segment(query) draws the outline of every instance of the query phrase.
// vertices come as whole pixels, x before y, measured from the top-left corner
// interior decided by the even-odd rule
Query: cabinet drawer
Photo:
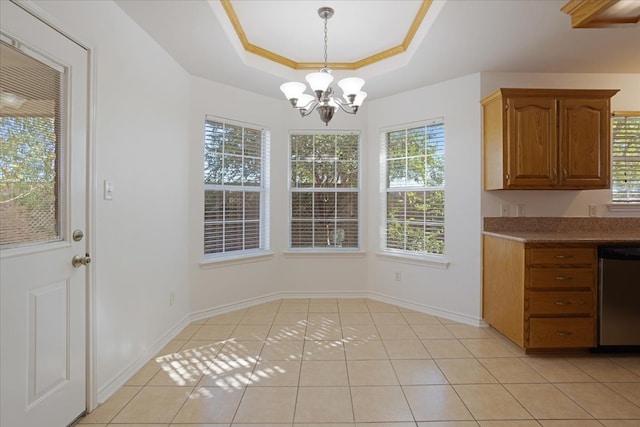
[[[595,286],[596,274],[595,269],[587,268],[530,268],[529,273],[529,285],[531,289],[544,288],[586,288],[591,289]]]
[[[565,292],[554,292],[534,291],[528,293],[529,297],[528,311],[530,315],[541,314],[548,314],[555,315],[562,314],[571,315],[580,314],[591,315],[594,309],[594,293],[590,291],[580,292],[575,292],[571,291]]]
[[[529,323],[530,328],[529,335],[529,348],[579,348],[592,347],[596,345],[595,334],[595,322],[593,318],[530,318]]]
[[[595,248],[531,248],[530,253],[530,265],[537,264],[596,264],[596,255]]]

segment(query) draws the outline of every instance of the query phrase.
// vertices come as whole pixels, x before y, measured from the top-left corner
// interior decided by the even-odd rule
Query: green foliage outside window
[[[444,254],[444,124],[422,126],[392,131],[385,134],[386,196],[386,224],[385,249],[422,254]]]
[[[57,217],[57,190],[56,186],[57,170],[57,141],[55,129],[55,119],[51,117],[16,117],[2,116],[0,120],[0,213],[2,217],[0,233],[0,244],[7,245],[55,240],[59,233]]]
[[[261,249],[266,244],[263,240],[263,216],[262,207],[264,203],[263,156],[265,151],[263,130],[211,120],[206,120],[205,125],[204,158],[204,182],[205,186],[204,219],[204,255]]]
[[[640,112],[612,117],[612,194],[613,202],[618,203],[623,203],[627,202],[636,203],[640,203]]]
[[[291,201],[290,248],[359,248],[358,203],[359,181],[359,135],[351,133],[322,133],[320,134],[291,134],[290,139],[290,193]]]

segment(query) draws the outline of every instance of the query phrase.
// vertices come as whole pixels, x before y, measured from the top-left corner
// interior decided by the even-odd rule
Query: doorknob
[[[78,268],[82,265],[86,266],[87,265],[91,263],[91,259],[90,255],[87,253],[83,256],[77,255],[72,258],[72,263],[73,267]]]

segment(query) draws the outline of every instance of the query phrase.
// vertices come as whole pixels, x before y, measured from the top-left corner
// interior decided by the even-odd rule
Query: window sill
[[[307,250],[292,250],[284,251],[283,254],[285,257],[296,258],[306,258],[310,257],[319,258],[335,258],[358,257],[364,257],[366,253],[357,249],[338,249],[330,250],[311,249]]]
[[[415,265],[424,266],[442,269],[448,269],[449,261],[444,256],[436,255],[427,255],[421,256],[402,253],[386,252],[381,252],[376,254],[379,259],[387,261],[392,261]]]
[[[636,212],[640,213],[640,203],[616,203],[612,204],[608,204],[608,210],[612,212]]]
[[[274,257],[274,253],[270,251],[256,251],[256,252],[233,255],[229,255],[210,257],[206,257],[201,260],[199,264],[201,269],[208,269],[228,266],[242,264],[260,262],[272,259]]]

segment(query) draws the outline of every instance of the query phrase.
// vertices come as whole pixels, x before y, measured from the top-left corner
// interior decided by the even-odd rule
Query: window
[[[204,256],[235,254],[268,249],[266,219],[268,196],[267,192],[269,132],[256,126],[228,122],[208,117],[205,122],[204,167]]]
[[[430,254],[443,255],[445,248],[444,205],[445,196],[444,167],[444,123],[440,119],[389,130],[383,133],[383,142],[384,174],[386,181],[385,223],[382,249],[390,251],[421,255]]]
[[[0,42],[0,56],[2,60],[2,70],[0,74],[1,97],[0,108],[0,245],[1,249],[61,241],[64,237],[65,211],[65,177],[66,125],[68,121],[64,96],[67,80],[64,68],[52,63],[43,63],[4,42]]]
[[[640,112],[626,112],[624,113],[614,113],[612,120],[612,198],[614,203],[640,203]]]
[[[330,248],[359,248],[359,133],[342,133],[316,133],[310,134],[298,133],[290,135],[290,247],[299,249]]]

